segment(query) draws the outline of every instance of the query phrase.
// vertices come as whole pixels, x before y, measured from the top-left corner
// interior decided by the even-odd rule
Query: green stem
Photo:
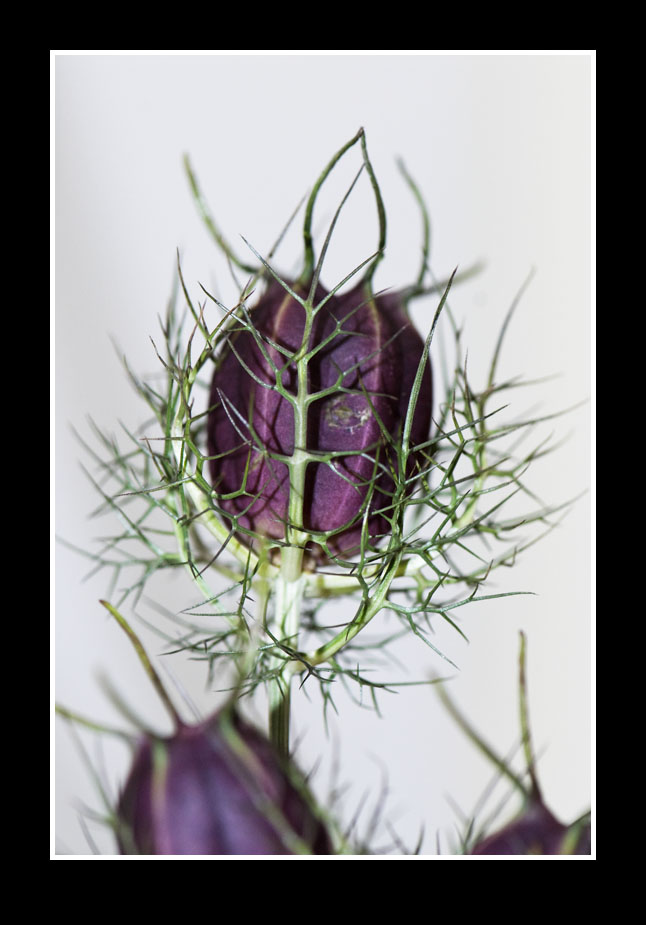
[[[288,648],[275,657],[276,676],[269,685],[269,736],[281,753],[287,756],[289,752],[290,693],[293,658],[290,653],[297,650],[301,611],[306,581],[302,568],[304,551],[309,535],[303,530],[303,507],[307,466],[309,459],[307,448],[308,381],[307,372],[308,363],[307,352],[313,317],[312,294],[304,303],[306,318],[301,347],[296,356],[298,391],[293,405],[294,421],[294,448],[289,464],[290,481],[288,515],[285,533],[285,545],[282,549],[280,571],[275,581],[276,625],[277,642]]]
[[[315,260],[311,227],[314,205],[321,187],[336,164],[349,148],[353,146],[365,133],[362,127],[354,137],[343,146],[333,157],[317,180],[311,193],[306,206],[303,231],[305,255],[304,270],[301,278],[307,285],[314,271]]]
[[[364,598],[365,606],[361,606],[357,615],[354,620],[331,640],[313,652],[307,655],[305,660],[308,666],[315,666],[325,663],[352,640],[373,618],[383,607],[386,598],[391,585],[398,572],[402,556],[400,551],[394,558],[379,586],[378,590],[372,596]],[[293,671],[303,670],[303,663],[293,661]]]
[[[184,166],[194,198],[204,223],[218,246],[231,261],[242,270],[248,273],[256,273],[258,268],[247,264],[240,260],[226,241],[216,225],[209,208],[199,186],[196,176],[192,168],[188,155],[184,155]]]
[[[378,264],[384,255],[386,243],[386,212],[378,183],[370,160],[368,155],[366,142],[365,133],[361,133],[361,144],[364,163],[368,173],[375,198],[377,209],[379,225],[379,243],[377,251],[378,255],[372,264],[370,264],[364,278],[364,284],[368,286],[372,292],[372,278]]]
[[[117,621],[130,640],[149,678],[177,728],[185,725],[168,694],[161,680],[140,641],[125,619],[115,607],[105,600],[99,601]]]
[[[398,166],[402,174],[413,194],[420,209],[423,227],[422,252],[422,260],[415,286],[410,289],[409,297],[413,298],[417,295],[423,293],[423,282],[429,267],[430,241],[430,222],[427,208],[423,198],[418,187],[407,170],[402,159],[398,159]]]
[[[531,794],[520,777],[514,773],[504,760],[499,757],[474,728],[457,707],[447,693],[444,685],[440,684],[436,689],[444,706],[465,734],[478,748],[516,788],[525,801],[529,800]]]
[[[525,633],[521,631],[520,636],[519,663],[519,711],[524,755],[532,788],[532,796],[541,801],[541,793],[536,773],[536,768],[532,744],[529,718],[526,675],[526,638]]]
[[[113,735],[123,739],[132,745],[134,736],[121,730],[98,723],[72,711],[62,705],[56,704],[55,708],[55,712],[67,720],[98,733]]]
[[[277,625],[277,639],[284,648],[282,654],[275,657],[276,675],[270,685],[269,696],[269,731],[271,740],[283,755],[288,756],[291,706],[291,673],[286,669],[292,662],[290,654],[297,646],[304,587],[304,577],[301,571],[303,548],[294,546],[283,549],[283,567],[275,583],[275,593]]]

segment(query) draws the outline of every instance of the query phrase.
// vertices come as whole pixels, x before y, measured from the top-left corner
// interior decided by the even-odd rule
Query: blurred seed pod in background
[[[266,737],[226,707],[200,725],[180,725],[172,736],[164,739],[145,734],[140,740],[129,775],[120,796],[117,811],[119,848],[122,854],[164,855],[257,855],[328,854],[334,853],[325,825],[316,814],[304,781],[293,766],[280,758]]]

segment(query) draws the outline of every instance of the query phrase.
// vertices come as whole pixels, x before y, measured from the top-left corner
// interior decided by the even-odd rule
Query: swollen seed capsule
[[[309,334],[304,344],[307,315],[305,308],[278,283],[273,281],[248,318],[254,329],[235,320],[218,356],[211,389],[208,434],[211,477],[219,507],[236,518],[237,525],[260,537],[283,539],[289,515],[290,477],[287,462],[295,453],[295,399],[306,409],[305,445],[297,448],[308,453],[301,522],[292,525],[301,530],[325,535],[325,544],[331,555],[351,556],[359,551],[364,514],[368,512],[368,532],[373,543],[389,533],[395,483],[391,472],[398,467],[397,452],[424,343],[407,316],[402,298],[397,294],[374,296],[362,285],[345,294],[331,297],[319,285]],[[415,409],[409,443],[411,448],[427,439],[430,425],[432,390],[430,365],[427,361]],[[414,472],[415,454],[409,455],[406,476]],[[294,356],[305,357],[300,376]],[[320,546],[312,551],[321,558]]]
[[[519,816],[499,831],[487,837],[476,845],[470,854],[477,855],[529,855],[590,854],[590,825],[570,827],[559,822],[541,800],[534,798]]]
[[[278,756],[270,742],[259,732],[234,715],[221,712],[198,726],[180,726],[172,737],[164,739],[145,736],[141,740],[117,808],[119,848],[122,854],[167,855],[255,855],[334,854],[327,831],[314,810],[300,778]]]

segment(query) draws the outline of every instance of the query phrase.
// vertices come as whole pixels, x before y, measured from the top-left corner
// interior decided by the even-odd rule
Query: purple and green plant
[[[436,280],[430,270],[430,224],[418,186],[400,163],[404,184],[419,206],[422,225],[421,264],[415,280],[403,290],[375,289],[375,274],[386,252],[386,210],[362,129],[331,158],[304,203],[302,267],[288,276],[278,270],[277,252],[286,230],[264,256],[246,240],[250,258],[242,261],[217,227],[188,158],[184,163],[193,195],[207,228],[239,282],[236,304],[227,306],[202,286],[200,303],[191,295],[178,258],[177,287],[162,324],[161,383],[127,372],[153,417],[138,434],[124,429],[124,443],[96,428],[100,451],[88,446],[100,474],[91,476],[107,511],[117,513],[121,527],[91,555],[94,569],[110,572],[107,608],[125,624],[121,610],[135,607],[152,576],[167,570],[185,570],[201,600],[172,617],[179,634],[159,631],[169,649],[208,663],[208,685],[223,665],[232,677],[230,709],[190,726],[175,713],[175,734],[141,739],[114,820],[129,818],[130,838],[118,837],[121,851],[152,853],[242,854],[243,841],[217,841],[217,790],[245,774],[234,758],[224,771],[220,758],[234,740],[253,752],[269,749],[283,769],[291,763],[290,717],[293,688],[319,684],[325,711],[333,707],[336,685],[355,685],[373,699],[400,683],[367,677],[372,658],[387,651],[394,634],[364,632],[385,611],[399,620],[398,634],[414,634],[446,665],[456,666],[434,641],[434,626],[443,620],[463,636],[457,612],[467,605],[524,592],[487,592],[486,585],[496,568],[512,565],[520,553],[551,528],[570,502],[553,507],[537,506],[524,478],[530,464],[549,449],[541,439],[523,450],[521,440],[552,415],[509,421],[504,414],[510,394],[520,381],[498,381],[498,361],[504,335],[524,286],[504,320],[483,386],[470,382],[459,329],[448,306],[450,289],[473,270]],[[325,279],[325,259],[341,213],[358,182],[366,177],[375,201],[377,236],[375,251],[333,283]],[[175,825],[174,783],[197,775],[196,764],[204,764],[206,777],[186,798],[188,815],[195,815],[195,799],[203,800],[213,832],[195,836],[195,853],[181,823],[166,842],[151,828],[156,780]],[[360,167],[333,215],[317,255],[312,227],[315,207],[330,173],[359,146]],[[248,731],[236,708],[261,688],[268,694],[267,734]],[[327,852],[294,825],[290,834],[315,853],[353,853],[346,839],[325,832]],[[412,321],[412,302],[433,297],[438,300],[428,329],[420,334]],[[284,835],[263,816],[268,855]],[[343,601],[344,622],[323,619],[327,606]],[[454,344],[436,349],[435,336],[442,321]],[[511,499],[527,498],[531,508],[506,516]],[[256,793],[272,803],[273,770]],[[226,715],[228,740],[221,746],[222,720]],[[273,809],[291,815],[277,796]],[[203,758],[214,743],[218,758]]]

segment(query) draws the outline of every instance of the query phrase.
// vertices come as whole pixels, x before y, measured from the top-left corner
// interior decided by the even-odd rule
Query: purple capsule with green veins
[[[502,829],[481,840],[470,853],[474,855],[493,855],[504,856],[527,855],[555,855],[568,854],[581,855],[590,853],[590,824],[568,826],[560,822],[539,798],[533,798],[521,814]]]
[[[117,807],[117,830],[120,852],[125,855],[252,855],[333,854],[334,850],[325,826],[315,811],[303,782],[293,767],[286,764],[265,736],[234,714],[222,711],[205,722],[196,726],[180,725],[169,738],[142,737]]]
[[[306,309],[275,280],[249,314],[250,325],[235,320],[219,353],[212,382],[208,426],[208,450],[217,506],[235,517],[244,541],[254,544],[254,536],[283,540],[290,513],[290,477],[287,462],[295,452],[295,417],[290,397],[298,395],[298,373],[294,355],[304,352],[308,357],[305,384],[307,410],[306,445],[298,448],[308,453],[301,510],[303,521],[292,526],[315,536],[309,550],[320,560],[329,555],[349,557],[359,552],[365,515],[372,544],[391,533],[395,484],[391,470],[398,468],[397,444],[401,441],[410,399],[425,343],[411,323],[400,293],[373,294],[361,284],[345,294],[329,296],[319,284],[314,301],[315,311],[307,343],[303,344],[306,321]],[[411,450],[428,439],[432,398],[431,368],[426,361],[408,440]],[[412,453],[407,458],[407,478],[413,474],[418,454]]]

